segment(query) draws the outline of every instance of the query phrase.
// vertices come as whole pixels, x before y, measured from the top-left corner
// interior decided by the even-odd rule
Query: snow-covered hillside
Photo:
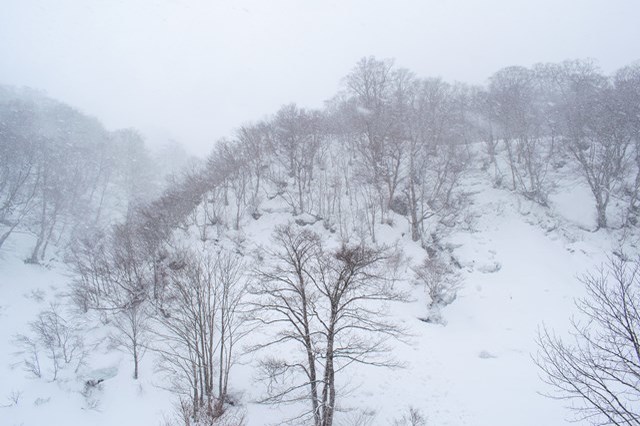
[[[400,245],[411,262],[405,266],[405,279],[399,285],[411,292],[411,302],[390,304],[390,314],[409,331],[405,342],[393,342],[393,355],[404,367],[391,369],[368,366],[349,367],[338,379],[340,394],[337,424],[393,424],[414,408],[420,411],[431,425],[509,426],[514,425],[563,425],[569,415],[560,402],[539,395],[549,390],[538,377],[539,371],[534,363],[537,330],[543,323],[563,335],[569,327],[569,316],[575,311],[573,298],[582,296],[584,291],[576,276],[602,263],[615,250],[635,251],[635,239],[618,231],[586,231],[583,222],[594,216],[586,191],[556,192],[547,210],[505,190],[493,188],[484,172],[476,170],[466,176],[463,186],[471,195],[471,207],[464,226],[447,236],[440,244],[459,263],[462,286],[454,302],[442,309],[443,325],[420,321],[426,314],[427,299],[423,288],[412,283],[409,264],[418,264],[426,252],[410,239],[408,223],[398,216],[392,225],[379,225],[377,231],[380,242]],[[175,399],[155,367],[156,354],[148,352],[142,360],[140,379],[133,381],[130,358],[108,346],[106,327],[97,318],[73,324],[83,329],[86,360],[75,373],[75,366],[65,368],[53,382],[47,374],[37,379],[24,369],[25,354],[17,353],[16,335],[28,332],[28,324],[42,310],[68,296],[71,274],[60,258],[54,258],[44,266],[25,264],[32,237],[16,233],[2,249],[0,264],[0,421],[4,425],[123,425],[160,424],[173,416]],[[230,388],[248,425],[278,424],[297,413],[299,405],[271,406],[256,404],[264,387],[254,382],[258,354],[244,354],[232,371]],[[255,220],[249,217],[237,239],[242,239],[248,262],[258,248],[269,244],[274,226],[296,219],[275,205]],[[328,240],[336,238],[319,223],[307,226]],[[100,385],[89,389],[85,382],[92,379],[105,379]],[[251,335],[243,343],[249,345]]]

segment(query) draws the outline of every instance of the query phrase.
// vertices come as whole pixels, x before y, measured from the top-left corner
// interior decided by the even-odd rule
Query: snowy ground
[[[562,334],[568,329],[570,315],[574,311],[573,298],[582,296],[583,290],[576,276],[605,261],[607,255],[620,246],[620,232],[590,232],[594,215],[588,193],[581,188],[555,194],[550,209],[533,206],[505,190],[492,188],[484,176],[478,174],[468,177],[467,185],[472,194],[474,216],[466,230],[458,231],[446,240],[463,268],[464,284],[455,302],[442,311],[447,325],[427,324],[417,318],[425,314],[425,294],[413,286],[414,303],[394,305],[392,314],[408,328],[411,335],[409,344],[395,343],[396,358],[406,367],[392,370],[369,367],[355,368],[341,378],[341,384],[351,390],[341,401],[339,424],[353,424],[356,418],[370,420],[370,424],[390,425],[412,406],[422,411],[431,425],[523,426],[562,425],[569,414],[560,403],[539,395],[546,389],[532,360],[536,350],[535,338],[538,327],[543,323]],[[153,374],[153,356],[148,354],[142,363],[141,379],[137,382],[131,379],[131,365],[126,355],[108,350],[105,344],[96,344],[78,378],[75,374],[67,374],[55,382],[27,377],[12,341],[15,335],[26,331],[27,325],[49,302],[64,295],[70,278],[61,263],[54,263],[47,268],[24,264],[31,240],[21,234],[10,241],[0,260],[0,425],[160,425],[172,408],[171,395],[160,387],[159,376]],[[251,402],[260,388],[253,385],[251,358],[232,372],[232,388],[242,395],[249,425],[276,424],[296,411],[296,407],[264,407]],[[244,232],[245,238],[257,244],[267,244],[274,224],[289,219],[280,213],[272,213],[249,223]],[[398,221],[394,227],[384,226],[378,232],[385,242],[400,240],[408,256],[420,261],[425,252],[409,240],[405,223]],[[102,388],[88,398],[81,394],[85,379],[98,369],[109,372]],[[92,342],[99,342],[103,332],[97,328],[87,334]],[[635,251],[635,242],[627,238],[623,245],[627,252]],[[320,224],[315,224],[316,230],[324,232]]]

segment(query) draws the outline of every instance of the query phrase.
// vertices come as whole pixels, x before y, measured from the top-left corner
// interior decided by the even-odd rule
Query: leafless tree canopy
[[[400,337],[403,331],[386,317],[384,307],[386,302],[403,300],[403,295],[395,290],[393,279],[386,271],[393,259],[390,249],[345,244],[334,251],[325,247],[317,233],[291,225],[278,227],[274,234],[275,251],[271,255],[275,265],[257,270],[256,282],[252,288],[254,312],[261,323],[277,327],[277,334],[265,343],[257,346],[255,350],[281,345],[296,351],[285,358],[269,356],[262,363],[263,378],[267,385],[268,396],[262,402],[269,403],[288,403],[304,401],[310,405],[300,416],[316,425],[330,426],[333,422],[337,399],[336,375],[354,362],[383,366],[397,365],[388,355],[385,339]]]
[[[224,413],[227,397],[230,370],[236,358],[234,351],[237,341],[247,332],[242,327],[240,306],[245,290],[245,280],[242,261],[234,254],[223,252],[212,254],[203,252],[186,251],[178,253],[170,265],[170,283],[164,296],[161,313],[154,318],[158,325],[153,331],[156,342],[153,349],[161,355],[163,369],[168,372],[175,391],[181,394],[194,419],[208,419],[212,421]]]
[[[545,328],[539,334],[539,352],[536,361],[543,373],[543,379],[555,389],[552,397],[567,400],[578,418],[588,420],[595,425],[640,425],[640,411],[637,406],[640,395],[640,343],[637,338],[640,328],[640,262],[620,259],[611,259],[610,265],[582,278],[587,290],[587,296],[577,302],[581,317],[574,320],[570,339],[561,339]]]

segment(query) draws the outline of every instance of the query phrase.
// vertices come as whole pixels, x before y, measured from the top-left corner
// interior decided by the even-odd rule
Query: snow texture
[[[407,343],[394,342],[394,352],[404,368],[388,369],[360,366],[352,368],[338,379],[341,395],[337,423],[346,425],[358,418],[368,418],[372,424],[391,424],[411,407],[421,410],[430,425],[529,426],[564,424],[569,414],[558,402],[540,395],[548,390],[539,378],[532,356],[536,351],[535,335],[542,322],[562,334],[569,328],[569,316],[576,311],[572,301],[584,291],[576,276],[607,260],[606,256],[622,244],[631,249],[636,241],[622,240],[617,231],[587,231],[595,219],[588,194],[582,187],[555,193],[547,210],[505,190],[493,188],[482,172],[473,172],[463,184],[472,195],[472,219],[467,230],[454,232],[445,242],[461,268],[462,286],[455,301],[438,312],[444,320],[441,324],[422,322],[429,297],[408,279],[402,285],[412,293],[413,302],[393,304],[391,314],[411,333]],[[7,244],[0,257],[0,421],[4,425],[127,425],[158,424],[172,415],[174,399],[154,370],[154,358],[151,353],[142,360],[140,380],[132,380],[132,366],[127,356],[110,348],[105,342],[105,326],[98,322],[84,333],[89,355],[77,374],[66,370],[57,381],[30,377],[14,344],[16,334],[28,332],[28,325],[43,308],[65,296],[71,278],[63,263],[54,260],[46,267],[24,264],[33,240],[27,235],[15,234]],[[296,413],[296,406],[265,406],[254,403],[263,388],[254,384],[255,355],[245,356],[232,372],[231,391],[239,397],[249,425],[277,424]],[[246,242],[248,255],[269,244],[274,226],[295,219],[329,239],[334,238],[315,217],[292,217],[277,206],[265,206],[261,218],[248,219],[239,238]],[[377,233],[381,242],[399,243],[415,265],[425,257],[424,249],[410,240],[407,224],[399,219],[392,225],[380,225]]]

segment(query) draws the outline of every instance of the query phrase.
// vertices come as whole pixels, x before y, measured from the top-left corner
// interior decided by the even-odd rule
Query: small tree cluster
[[[76,280],[73,285],[72,295],[76,304],[85,312],[92,311],[99,312],[102,316],[113,328],[111,339],[116,346],[130,353],[133,361],[133,378],[137,380],[139,373],[139,363],[146,350],[150,315],[149,296],[154,285],[154,266],[130,223],[114,226],[111,235],[96,234],[76,241],[76,245],[71,259],[76,271]]]
[[[230,370],[236,358],[235,349],[238,342],[245,332],[241,318],[241,303],[245,290],[242,261],[232,253],[220,252],[215,255],[204,252],[185,251],[175,255],[169,266],[169,284],[165,293],[161,313],[153,318],[156,325],[153,330],[155,338],[154,350],[160,354],[164,371],[168,373],[174,386],[173,390],[181,395],[182,407],[188,407],[189,414],[184,424],[209,424],[223,415],[228,401],[228,390]]]
[[[457,292],[460,286],[460,278],[449,264],[439,257],[427,257],[420,265],[414,268],[416,282],[420,285],[424,286],[429,299],[428,307],[430,311],[427,321],[441,322],[439,309],[451,303],[455,300]]]

